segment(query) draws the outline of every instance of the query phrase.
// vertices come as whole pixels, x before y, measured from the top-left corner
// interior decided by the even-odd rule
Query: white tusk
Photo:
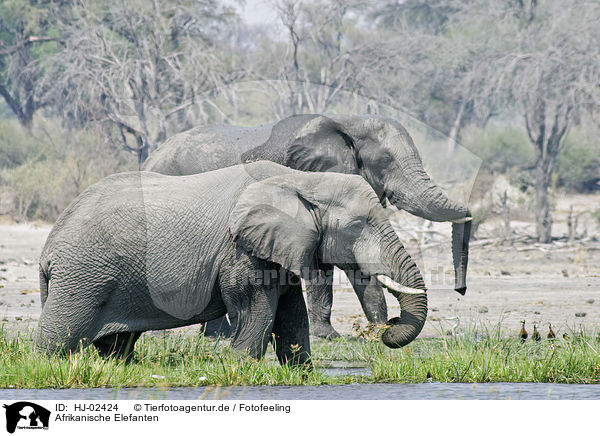
[[[419,289],[413,288],[401,285],[386,275],[378,274],[376,278],[383,286],[390,289],[401,293],[412,294],[422,294],[426,291]]]
[[[467,222],[472,221],[473,218],[471,217],[463,217],[465,218],[456,219],[458,220],[453,220],[452,223],[461,224],[463,224]]]

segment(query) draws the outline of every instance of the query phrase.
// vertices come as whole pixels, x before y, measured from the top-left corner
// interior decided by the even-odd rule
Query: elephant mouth
[[[427,292],[421,289],[413,288],[406,286],[400,284],[389,277],[385,275],[381,274],[377,274],[376,278],[379,283],[389,290],[392,290],[399,293],[408,294],[423,294]]]

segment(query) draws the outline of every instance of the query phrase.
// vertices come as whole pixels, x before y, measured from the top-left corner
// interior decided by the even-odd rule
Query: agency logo
[[[50,416],[51,412],[45,408],[34,403],[22,401],[23,402],[17,402],[10,405],[2,405],[6,410],[6,428],[9,433],[14,433],[16,429],[48,429]]]

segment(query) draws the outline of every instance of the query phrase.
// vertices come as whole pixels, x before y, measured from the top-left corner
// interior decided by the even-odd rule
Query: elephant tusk
[[[426,293],[426,291],[419,289],[408,287],[400,284],[395,281],[386,275],[378,274],[376,278],[383,286],[394,291],[407,294],[422,294]]]
[[[463,224],[467,222],[472,221],[473,218],[469,216],[455,220],[452,220],[452,223],[459,224]]]

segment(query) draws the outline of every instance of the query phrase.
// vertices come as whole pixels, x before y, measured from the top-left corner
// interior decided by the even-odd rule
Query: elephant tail
[[[49,282],[48,271],[48,263],[40,259],[39,268],[39,276],[40,290],[41,304],[43,309],[48,296],[48,286]]]

